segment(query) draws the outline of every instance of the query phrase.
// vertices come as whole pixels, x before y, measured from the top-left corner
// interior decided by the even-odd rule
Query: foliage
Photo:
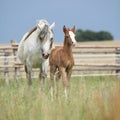
[[[45,86],[45,88],[44,92],[42,91],[41,90],[37,80],[35,79],[32,86],[28,88],[27,81],[23,79],[23,80],[20,79],[19,83],[15,83],[14,81],[11,81],[10,85],[5,85],[3,81],[4,80],[0,81],[0,120],[111,120],[116,119],[116,120],[120,119],[119,110],[120,112],[120,106],[119,102],[120,96],[119,92],[113,95],[117,95],[117,99],[115,96],[115,99],[111,99],[112,93],[115,93],[112,91],[116,91],[116,88],[119,83],[119,81],[114,77],[73,77],[71,81],[71,85],[70,94],[68,99],[66,99],[63,95],[62,83],[60,83],[60,88],[61,88],[59,97],[52,100],[51,99],[49,91],[49,78]],[[117,103],[117,107],[115,104],[112,103]],[[115,116],[110,116],[113,115]]]
[[[97,32],[89,30],[83,31],[82,29],[78,29],[77,31],[76,29],[76,39],[78,42],[85,41],[100,41],[109,40],[113,40],[113,36],[111,35],[112,34],[106,31],[103,31]]]

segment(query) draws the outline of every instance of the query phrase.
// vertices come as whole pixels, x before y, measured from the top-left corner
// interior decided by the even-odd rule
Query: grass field
[[[49,88],[49,79],[47,79],[44,92],[43,93],[40,89],[40,85],[38,84],[38,80],[34,79],[32,87],[28,87],[26,79],[20,79],[18,83],[15,83],[15,82],[11,80],[10,85],[6,85],[3,80],[0,80],[0,120],[120,120],[120,88],[119,86],[120,82],[117,78],[113,76],[114,77],[73,77],[71,80],[70,93],[68,99],[65,99],[64,95],[63,94],[63,90],[62,83],[60,83],[61,90],[60,91],[60,95],[58,98],[54,98],[54,100],[51,100]]]

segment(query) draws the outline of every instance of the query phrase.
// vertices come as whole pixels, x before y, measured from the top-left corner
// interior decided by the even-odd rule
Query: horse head
[[[49,23],[45,20],[40,20],[37,25],[37,26],[40,30],[40,32],[38,36],[38,38],[41,44],[41,50],[43,58],[46,59],[48,58],[51,51],[51,50],[53,43],[53,38],[54,36],[53,29],[55,25],[55,23],[52,23],[50,26]]]
[[[63,26],[63,31],[65,35],[65,44],[67,44],[75,46],[76,45],[75,34],[75,26],[71,27],[73,28],[71,29],[68,28],[67,30],[66,26]]]

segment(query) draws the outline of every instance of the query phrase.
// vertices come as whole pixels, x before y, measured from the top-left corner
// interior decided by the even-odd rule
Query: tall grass
[[[49,78],[46,83],[44,92],[41,91],[40,86],[36,78],[33,82],[33,84],[30,88],[27,84],[27,82],[25,79],[21,79],[20,78],[19,83],[15,83],[15,82],[11,80],[10,85],[6,85],[2,79],[0,82],[0,120],[119,120],[120,118],[120,113],[119,115],[120,107],[120,93],[119,80],[114,77],[75,77],[71,79],[70,93],[68,99],[66,100],[63,94],[63,90],[62,83],[60,83],[60,88],[61,86],[59,97],[54,99],[55,100],[51,100],[49,88]]]

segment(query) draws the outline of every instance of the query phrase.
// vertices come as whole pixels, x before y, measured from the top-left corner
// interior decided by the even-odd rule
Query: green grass
[[[111,110],[110,105],[111,107],[111,101],[114,102],[114,100],[112,100],[114,91],[116,90],[118,85],[119,85],[119,80],[114,77],[75,77],[71,79],[70,93],[68,99],[65,99],[64,95],[63,94],[63,87],[61,82],[60,85],[61,88],[59,97],[54,99],[55,100],[51,100],[49,88],[50,81],[47,79],[44,92],[41,91],[40,86],[38,80],[34,79],[33,84],[30,88],[27,84],[27,80],[25,79],[20,79],[18,83],[15,82],[11,80],[10,84],[6,85],[2,79],[0,82],[0,120],[104,120],[102,119],[109,120],[107,119],[112,120],[110,116]]]

